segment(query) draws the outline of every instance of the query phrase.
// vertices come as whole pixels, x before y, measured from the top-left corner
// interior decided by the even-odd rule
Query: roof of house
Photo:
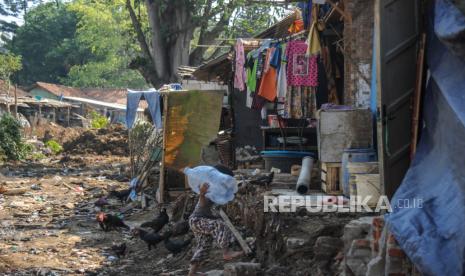
[[[9,95],[13,97],[14,97],[15,90],[15,86],[11,84],[8,90],[7,88],[4,80],[0,80],[0,94],[5,95]],[[27,92],[19,88],[16,88],[16,92],[18,97],[24,97],[29,96],[31,95]]]
[[[114,109],[122,110],[126,110],[126,105],[124,104],[113,103],[85,98],[75,97],[70,97],[64,96],[64,99],[70,101],[75,102],[79,102],[86,103],[99,106],[106,107]],[[138,108],[138,110],[136,111],[142,112],[145,110],[142,108]]]
[[[34,88],[40,88],[49,92],[59,97],[62,96],[73,96],[80,97],[84,96],[84,95],[80,89],[75,88],[62,85],[48,83],[42,82],[36,82],[34,86],[29,90],[31,90]]]
[[[85,103],[92,104],[99,106],[113,107],[119,109],[126,106],[128,89],[93,88],[78,88],[61,85],[42,82],[38,82],[28,90],[31,90],[38,87],[51,93],[59,97],[62,96],[69,99],[74,98],[74,101]],[[145,101],[141,101],[139,105],[140,108],[145,108],[149,106]]]

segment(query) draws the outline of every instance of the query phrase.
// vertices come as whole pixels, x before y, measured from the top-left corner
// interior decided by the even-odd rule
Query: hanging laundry
[[[247,86],[249,90],[253,93],[256,89],[257,81],[257,75],[258,59],[254,59],[251,51],[247,57],[247,68],[246,72],[247,78]]]
[[[311,24],[311,20],[312,4],[312,0],[308,0],[307,2],[299,2],[297,5],[299,9],[301,9],[304,25],[304,29],[308,29],[308,28]]]
[[[261,79],[260,86],[258,94],[272,103],[276,99],[277,91],[277,69],[272,66],[270,66],[270,62],[272,55],[275,52],[274,47],[267,50],[266,58],[264,62],[263,69],[263,75]]]
[[[236,56],[235,69],[234,88],[238,88],[241,92],[245,90],[245,83],[247,78],[245,70],[245,58],[244,47],[243,43],[241,39],[238,39],[236,43],[235,50]]]
[[[144,97],[148,104],[150,113],[152,118],[152,120],[157,128],[162,128],[161,101],[161,97],[159,92],[154,89],[146,91],[136,91],[128,90],[127,98],[126,117],[126,124],[129,129],[133,127],[136,118],[137,112],[141,98]]]
[[[251,108],[252,108],[253,98],[253,94],[251,90],[250,90],[248,86],[247,89],[246,103],[246,107]]]
[[[289,86],[311,86],[315,87],[318,86],[318,74],[317,57],[315,56],[310,57],[306,55],[307,48],[308,48],[307,44],[303,41],[290,41],[287,46],[286,50],[287,56],[287,81]]]
[[[321,52],[321,45],[318,32],[317,26],[317,22],[316,20],[312,23],[307,41],[308,46],[307,51],[307,55],[312,56],[312,55],[316,55]]]
[[[287,64],[286,54],[286,50],[287,44],[281,44],[280,47],[280,52],[281,56],[280,61],[280,66],[277,68],[279,69],[277,85],[277,97],[280,98],[284,98],[286,97],[287,87],[287,68],[286,64]]]
[[[292,34],[298,33],[304,30],[304,21],[301,19],[296,19],[291,25],[288,30],[289,33]]]

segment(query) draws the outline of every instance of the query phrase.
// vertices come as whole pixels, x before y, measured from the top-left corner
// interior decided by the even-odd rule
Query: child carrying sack
[[[200,166],[193,168],[185,168],[184,172],[187,177],[189,186],[195,193],[199,194],[200,186],[204,183],[209,183],[209,188],[206,197],[216,204],[223,205],[234,199],[234,196],[238,189],[237,183],[234,177],[222,173],[213,167],[209,166]]]

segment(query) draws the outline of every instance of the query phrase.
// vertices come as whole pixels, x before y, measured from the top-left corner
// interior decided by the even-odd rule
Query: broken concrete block
[[[259,263],[251,263],[239,262],[237,263],[233,263],[225,264],[224,269],[224,276],[257,276],[262,275],[261,270],[261,264]]]
[[[206,272],[206,276],[222,276],[224,275],[223,270],[214,270]]]
[[[303,247],[307,241],[306,239],[298,238],[287,238],[286,245],[288,250],[289,249],[298,249]]]
[[[342,240],[340,238],[327,236],[320,236],[316,241],[314,247],[315,260],[329,260],[333,258],[337,253],[343,249],[344,244]]]

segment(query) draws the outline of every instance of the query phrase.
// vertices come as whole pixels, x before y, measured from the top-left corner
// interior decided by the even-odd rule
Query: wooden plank
[[[236,228],[234,226],[225,212],[221,209],[220,209],[219,213],[226,225],[231,231],[238,241],[243,250],[246,254],[248,254],[252,253],[252,251],[240,234]]]
[[[328,163],[322,162],[321,165],[321,178],[322,184],[321,186],[323,191],[329,194],[341,194],[342,192],[342,188],[340,184],[341,170],[342,164],[340,163]]]
[[[158,190],[157,195],[157,199],[158,203],[164,203],[165,183],[165,158],[166,142],[167,134],[165,130],[165,127],[167,123],[168,106],[168,102],[169,96],[167,95],[163,95],[164,110],[163,111],[163,130],[162,159],[160,169],[159,187]]]
[[[421,39],[420,45],[420,49],[418,54],[417,67],[416,85],[414,95],[413,104],[412,127],[412,134],[410,159],[413,160],[414,154],[415,156],[417,146],[419,129],[420,110],[422,89],[423,85],[423,80],[424,62],[426,39],[426,35],[427,34],[423,33]]]

